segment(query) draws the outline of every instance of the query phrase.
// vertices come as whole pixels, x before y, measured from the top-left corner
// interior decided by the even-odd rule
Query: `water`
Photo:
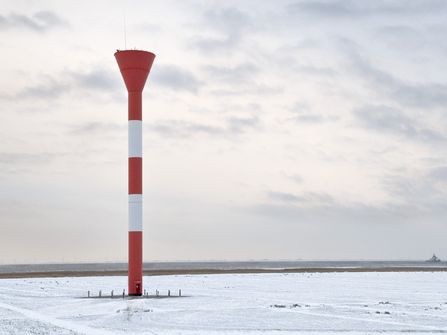
[[[144,270],[184,270],[211,269],[220,270],[243,269],[280,269],[303,268],[374,268],[401,267],[447,267],[447,262],[443,262],[433,263],[421,261],[205,261],[192,261],[188,262],[150,262],[144,263]],[[78,263],[76,264],[26,264],[0,265],[0,273],[15,273],[38,272],[73,271],[127,271],[127,263]]]

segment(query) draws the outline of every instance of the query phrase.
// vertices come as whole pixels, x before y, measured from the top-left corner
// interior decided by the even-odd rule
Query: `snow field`
[[[0,334],[186,334],[251,334],[324,333],[332,334],[343,333],[355,334],[376,333],[447,333],[447,272],[371,273],[316,273],[270,274],[189,275],[144,277],[144,287],[153,295],[156,289],[165,294],[169,288],[176,296],[180,288],[185,297],[168,299],[86,299],[88,289],[95,296],[99,290],[108,295],[112,289],[118,295],[127,285],[127,277],[90,277],[68,278],[6,279],[0,280]]]

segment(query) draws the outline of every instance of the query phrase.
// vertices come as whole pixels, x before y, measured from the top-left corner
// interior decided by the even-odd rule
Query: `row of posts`
[[[156,290],[155,292],[155,296],[159,298],[160,294],[159,290]],[[148,297],[149,297],[149,292],[145,290],[143,296]],[[178,297],[180,297],[182,296],[182,292],[180,288],[178,291]],[[102,296],[102,290],[99,290],[98,297],[101,298]],[[114,290],[112,290],[110,294],[110,297],[113,298],[114,296]],[[170,297],[171,295],[171,290],[168,290],[167,292],[167,296]],[[123,300],[125,297],[125,289],[124,288],[122,294]],[[88,298],[92,297],[91,296],[91,292],[89,290],[88,292]]]

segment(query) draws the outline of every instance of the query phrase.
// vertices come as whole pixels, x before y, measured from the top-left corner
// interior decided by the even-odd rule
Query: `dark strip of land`
[[[191,269],[147,270],[143,271],[143,276],[183,275],[231,274],[252,274],[275,273],[331,273],[354,272],[447,272],[447,267],[323,267],[321,268],[298,268],[276,269]],[[0,273],[0,279],[11,278],[32,278],[55,277],[80,277],[103,276],[127,276],[127,271],[58,271],[36,272],[22,272]]]

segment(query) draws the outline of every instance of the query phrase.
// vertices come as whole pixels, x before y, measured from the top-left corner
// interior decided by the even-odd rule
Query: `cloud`
[[[309,114],[302,114],[295,117],[294,120],[297,123],[321,123],[325,121],[324,117],[320,114],[313,114],[307,113]]]
[[[343,202],[337,201],[327,193],[305,192],[298,194],[280,191],[270,191],[266,192],[267,197],[266,201],[246,207],[244,210],[256,216],[261,217],[266,220],[273,220],[274,224],[282,223],[322,224],[331,226],[336,225],[349,225],[362,226],[371,228],[376,225],[423,223],[425,219],[441,222],[447,211],[445,195],[441,198],[430,195],[429,200],[419,199],[419,194],[430,192],[430,188],[424,183],[408,195],[409,189],[396,184],[396,180],[392,177],[386,181],[394,183],[386,185],[388,190],[398,199],[392,203],[387,203],[377,206],[359,202]]]
[[[229,51],[240,43],[243,35],[252,25],[252,22],[249,16],[245,13],[236,8],[222,8],[220,9],[208,10],[203,13],[203,21],[201,26],[201,30],[213,34],[210,36],[203,35],[197,36],[192,40],[192,46],[199,49],[204,52],[209,52],[218,51],[223,49]]]
[[[420,211],[417,207],[391,205],[383,207],[376,207],[359,203],[318,205],[312,206],[298,206],[292,203],[276,203],[268,202],[246,207],[245,211],[262,219],[267,220],[276,226],[284,224],[322,225],[328,230],[332,230],[334,226],[340,228],[347,225],[364,229],[373,230],[375,226],[390,227],[390,225],[398,225],[421,224],[426,218],[432,221],[441,221],[441,214],[445,214],[445,212],[429,213]],[[337,239],[341,236],[336,233]]]
[[[57,98],[72,89],[70,83],[63,79],[61,80],[51,76],[41,75],[41,82],[38,84],[26,87],[16,94],[16,95],[8,98],[13,99],[19,98],[22,99],[36,99],[34,98],[43,99],[52,99]]]
[[[75,91],[92,90],[106,92],[114,94],[122,88],[119,76],[108,70],[102,68],[92,67],[94,69],[85,71],[64,71],[57,75],[52,76],[41,74],[39,77],[40,82],[36,84],[25,87],[15,94],[8,96],[2,96],[1,99],[6,99],[13,100],[18,98],[23,99],[42,99],[46,100],[51,99],[55,99],[65,94]]]
[[[227,132],[233,134],[239,134],[244,132],[248,129],[252,129],[257,127],[259,124],[259,118],[255,116],[251,117],[245,117],[247,118],[239,117],[231,117],[227,119]]]
[[[102,68],[96,68],[92,70],[87,72],[70,72],[68,75],[75,85],[85,89],[102,90],[111,92],[124,87],[118,75]]]
[[[45,163],[49,161],[59,155],[52,153],[41,153],[37,154],[21,153],[0,153],[0,164],[10,165],[23,164],[36,164]]]
[[[178,91],[178,90],[191,92],[192,93],[197,93],[202,84],[196,77],[193,73],[175,65],[158,65],[151,71],[151,75],[150,82],[156,85],[168,88],[174,90]]]
[[[441,166],[443,167],[438,167],[430,171],[429,176],[433,179],[440,181],[446,182],[447,180],[447,167],[445,166]]]
[[[60,27],[68,26],[68,22],[59,16],[55,13],[51,11],[39,11],[30,16],[25,15],[21,14],[12,13],[6,16],[0,15],[0,31],[4,30],[13,29],[22,29],[42,33],[46,32],[55,28]]]
[[[292,121],[299,124],[307,123],[311,124],[312,123],[322,123],[326,122],[337,121],[338,117],[333,116],[329,116],[323,113],[319,113],[312,110],[311,106],[307,103],[301,102],[296,102],[295,105],[288,109],[295,115],[291,118],[288,118],[287,121],[288,122]]]
[[[426,213],[434,213],[447,212],[447,193],[445,188],[447,180],[447,166],[438,166],[424,170],[409,169],[385,176],[382,181],[382,184],[396,202],[401,203],[403,207],[413,208]]]
[[[118,124],[107,122],[86,122],[84,123],[70,126],[70,133],[77,135],[85,135],[115,132],[116,131],[125,130],[125,126],[122,126]]]
[[[284,88],[280,86],[273,86],[262,84],[257,84],[253,83],[250,85],[248,85],[242,88],[233,86],[232,88],[218,89],[211,90],[210,94],[223,97],[228,96],[235,97],[245,95],[263,96],[272,95],[282,94],[284,92]]]
[[[356,52],[351,53],[349,68],[357,74],[360,80],[365,81],[371,89],[381,94],[385,95],[390,99],[404,106],[429,108],[440,107],[444,107],[447,103],[447,84],[441,83],[408,83],[395,77],[387,72],[379,70],[371,65]]]
[[[304,178],[300,175],[299,174],[295,174],[291,175],[283,174],[286,178],[298,184],[302,184],[304,182]]]
[[[290,202],[294,203],[303,200],[303,198],[290,193],[280,192],[271,191],[267,193],[269,198],[270,199],[274,201],[286,202]]]
[[[398,110],[394,108],[382,105],[368,105],[354,111],[354,115],[362,126],[379,131],[404,136],[410,139],[418,140],[441,141],[445,141],[446,138],[441,134],[431,129],[419,125],[419,123],[408,117]]]
[[[252,83],[254,77],[259,71],[258,67],[251,63],[244,63],[231,67],[225,67],[208,65],[203,67],[203,68],[213,80],[221,81],[230,85],[238,85],[243,84]]]
[[[60,158],[67,155],[66,153],[50,153],[46,152],[36,153],[14,152],[0,152],[0,170],[5,174],[16,174],[33,172],[35,173],[38,166],[43,166],[52,163],[56,159]],[[4,179],[5,175],[0,175],[0,179]]]
[[[319,67],[311,65],[300,65],[293,67],[293,70],[301,74],[303,74],[308,75],[313,77],[318,76],[323,76],[332,77],[336,75],[337,73],[334,69],[326,67]]]
[[[204,134],[213,136],[223,134],[226,130],[222,127],[214,126],[190,122],[174,120],[162,122],[157,122],[147,125],[146,128],[150,132],[155,132],[161,136],[171,138],[175,138],[179,137],[184,138],[190,137],[201,134]]]
[[[353,19],[366,16],[389,15],[415,14],[418,15],[428,13],[435,13],[443,9],[447,8],[446,2],[441,0],[429,0],[423,1],[417,0],[397,1],[399,0],[385,1],[366,1],[344,0],[333,0],[317,1],[302,1],[296,2],[287,6],[287,10],[295,14],[318,16],[337,19],[344,18]]]
[[[290,193],[274,191],[268,191],[267,194],[268,198],[274,202],[282,203],[295,204],[317,205],[321,205],[325,204],[325,205],[334,203],[334,199],[330,196],[328,194],[312,192],[308,192],[298,195]]]
[[[178,137],[185,138],[191,137],[202,134],[210,136],[226,136],[243,134],[249,130],[257,128],[259,125],[259,119],[255,117],[239,118],[241,117],[228,117],[222,125],[217,125],[217,126],[185,121],[172,120],[163,122],[153,123],[146,126],[149,132],[155,132],[164,137],[174,138]]]

